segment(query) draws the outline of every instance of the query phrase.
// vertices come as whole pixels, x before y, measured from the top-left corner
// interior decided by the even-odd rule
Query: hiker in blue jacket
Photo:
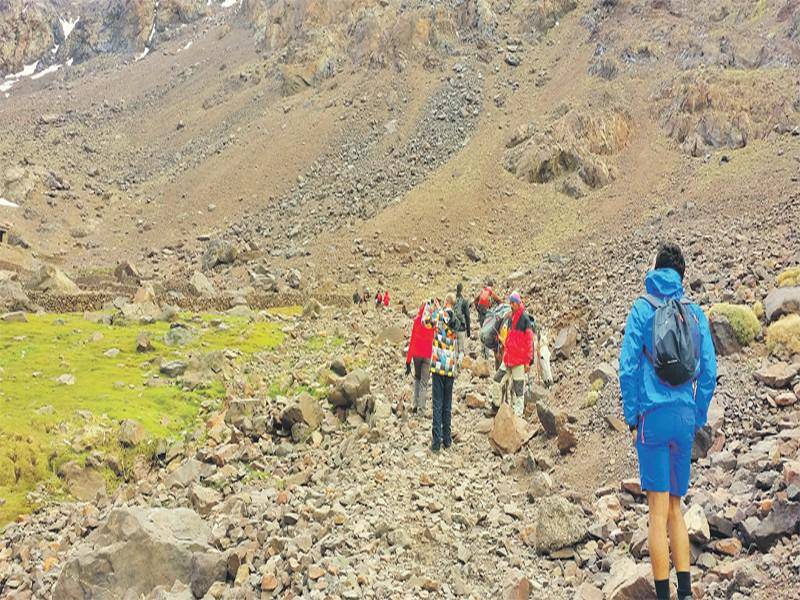
[[[649,512],[648,544],[658,600],[669,599],[670,546],[678,579],[678,599],[684,600],[692,597],[690,570],[690,544],[680,504],[688,489],[693,441],[697,430],[705,425],[709,406],[716,386],[716,357],[707,318],[700,307],[685,298],[682,284],[685,271],[685,260],[679,247],[673,244],[661,244],[653,269],[646,275],[646,295],[636,300],[628,317],[621,349],[619,378],[625,419],[631,430],[638,456],[641,486],[647,493]]]

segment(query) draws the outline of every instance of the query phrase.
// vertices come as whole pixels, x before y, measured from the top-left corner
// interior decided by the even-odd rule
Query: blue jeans
[[[432,449],[437,450],[443,445],[446,449],[451,445],[452,441],[451,425],[452,403],[452,397],[454,378],[433,374],[432,379],[432,400],[433,408],[432,415],[433,419],[432,430]]]

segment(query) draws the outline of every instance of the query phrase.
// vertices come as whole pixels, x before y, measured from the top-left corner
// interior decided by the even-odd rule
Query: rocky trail
[[[204,432],[156,450],[153,466],[139,465],[138,476],[110,495],[87,504],[51,504],[4,530],[2,538],[2,591],[9,598],[39,597],[82,598],[88,589],[94,597],[207,598],[288,597],[351,598],[464,597],[620,599],[650,597],[646,542],[646,509],[637,481],[633,453],[619,411],[614,358],[622,324],[611,322],[607,333],[592,315],[571,312],[571,323],[552,321],[545,304],[540,319],[553,326],[556,384],[551,390],[535,388],[523,422],[498,405],[487,362],[473,356],[457,380],[454,448],[437,457],[429,453],[429,419],[408,414],[410,384],[402,377],[403,343],[411,322],[400,313],[309,306],[304,317],[291,317],[285,330],[295,342],[258,358],[230,378],[223,412],[208,412]],[[775,287],[775,279],[791,283],[798,257],[774,252],[798,232],[765,222],[760,247],[750,248],[757,259],[720,281],[709,265],[725,265],[724,245],[710,247],[691,268],[690,286],[707,306],[726,300],[762,301],[768,329],[731,353],[721,344],[739,340],[728,319],[712,320],[721,360],[721,382],[706,430],[697,438],[694,482],[686,502],[697,593],[710,598],[792,598],[800,577],[798,559],[800,424],[797,349],[773,345],[777,325],[791,323],[798,306],[795,287]],[[562,267],[535,276],[536,283],[554,290],[557,277],[567,298],[570,281],[583,281],[579,266],[597,252],[588,250],[565,258],[572,267],[567,280]],[[335,334],[345,341],[338,350],[310,351],[298,341]],[[288,375],[286,395],[265,396],[259,386]],[[605,290],[613,296],[639,277],[633,272]],[[638,253],[636,232],[613,251]]]

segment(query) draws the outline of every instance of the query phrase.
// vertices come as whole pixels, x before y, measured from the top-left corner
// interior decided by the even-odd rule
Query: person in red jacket
[[[506,336],[503,353],[503,365],[498,373],[501,378],[509,372],[512,380],[511,390],[513,397],[512,406],[516,414],[522,416],[524,409],[524,387],[526,375],[529,371],[534,355],[534,338],[533,323],[526,312],[519,293],[513,291],[508,300],[512,310],[508,319]]]
[[[385,290],[383,297],[383,304],[385,308],[388,308],[390,304],[390,298],[389,291]]]
[[[412,413],[423,413],[426,405],[426,392],[429,380],[434,336],[434,328],[431,318],[435,302],[431,300],[422,304],[413,323],[411,335],[406,361],[406,375],[410,374],[412,361],[414,368],[413,406]]]
[[[375,305],[378,309],[382,308],[383,304],[383,295],[382,293],[379,289],[375,297]]]

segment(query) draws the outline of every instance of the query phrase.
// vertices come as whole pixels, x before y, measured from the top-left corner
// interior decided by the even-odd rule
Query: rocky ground
[[[439,457],[428,453],[429,420],[408,414],[409,386],[402,374],[403,344],[410,322],[400,314],[310,306],[286,328],[294,341],[275,354],[267,354],[230,379],[224,412],[208,414],[206,433],[160,449],[151,468],[107,498],[90,503],[50,505],[3,532],[3,590],[10,598],[52,594],[56,597],[116,597],[127,589],[153,597],[469,597],[640,598],[649,593],[646,539],[646,512],[625,427],[621,424],[614,363],[624,315],[646,263],[640,244],[646,231],[633,230],[628,237],[558,258],[524,285],[525,274],[511,274],[510,281],[535,296],[534,282],[548,289],[558,278],[562,291],[548,300],[574,307],[554,314],[544,301],[538,319],[553,329],[556,383],[551,390],[535,388],[523,423],[498,406],[488,363],[474,356],[456,383],[455,445]],[[772,344],[775,326],[798,309],[797,287],[775,288],[778,275],[798,265],[796,226],[783,227],[783,215],[797,209],[795,199],[782,202],[751,236],[749,264],[736,267],[724,257],[736,247],[735,219],[715,221],[729,242],[694,251],[690,240],[705,218],[674,216],[672,233],[694,258],[686,277],[693,295],[707,308],[720,301],[762,302],[765,329],[744,349],[737,346],[727,320],[714,321],[722,375],[707,429],[698,437],[692,490],[686,500],[697,594],[712,598],[791,597],[800,579],[798,556],[798,449],[800,425],[797,353]],[[599,250],[643,267],[621,270],[583,293],[606,306],[605,312],[588,310],[577,290]],[[346,344],[335,351],[310,352],[301,340],[331,334],[342,335]],[[285,396],[264,396],[265,383],[281,377],[291,382]],[[98,561],[110,563],[110,576]],[[126,557],[138,557],[135,569]]]

